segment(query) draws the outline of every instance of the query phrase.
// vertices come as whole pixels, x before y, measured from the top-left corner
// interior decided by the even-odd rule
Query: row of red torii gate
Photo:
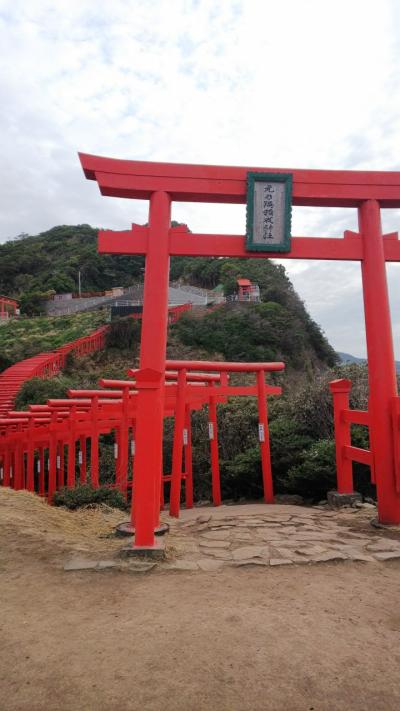
[[[335,381],[331,386],[334,402],[338,487],[340,493],[353,493],[352,460],[370,465],[372,481],[376,484],[379,520],[386,524],[400,524],[400,488],[399,407],[385,261],[400,261],[400,244],[397,233],[382,235],[380,208],[400,208],[400,173],[268,169],[155,163],[112,159],[79,154],[86,178],[97,181],[102,195],[149,200],[149,218],[147,227],[135,225],[125,232],[99,231],[99,251],[103,253],[146,255],[140,363],[132,381],[104,381],[105,390],[71,392],[69,400],[48,402],[41,414],[33,405],[19,426],[25,430],[41,416],[51,421],[57,411],[53,429],[60,435],[60,422],[64,420],[64,430],[58,441],[69,439],[65,422],[83,422],[79,454],[82,477],[85,473],[86,437],[91,436],[90,423],[97,422],[99,407],[109,428],[112,406],[124,411],[130,423],[135,456],[132,513],[135,530],[133,546],[138,549],[156,548],[155,531],[158,527],[163,474],[162,467],[163,419],[170,406],[174,412],[176,425],[171,480],[171,513],[178,514],[181,480],[185,478],[187,503],[192,502],[190,458],[185,451],[186,467],[182,467],[182,441],[187,451],[190,411],[206,403],[210,409],[210,424],[214,426],[212,408],[234,393],[226,373],[242,370],[256,372],[256,383],[248,393],[259,396],[259,434],[263,467],[264,496],[267,501],[274,500],[270,472],[266,395],[279,393],[265,383],[265,372],[283,370],[282,363],[239,364],[166,362],[169,266],[170,255],[191,256],[281,258],[360,261],[361,265],[367,345],[370,396],[368,413],[349,410],[350,381]],[[283,251],[250,246],[243,235],[190,234],[185,226],[171,227],[171,205],[173,201],[228,203],[247,203],[249,177],[253,175],[266,175],[284,183],[290,177],[292,185],[291,204],[296,206],[357,207],[359,217],[359,233],[346,231],[341,238],[293,237]],[[370,450],[361,450],[351,445],[351,423],[369,426]],[[130,427],[116,428],[117,477],[126,470],[127,443],[117,438],[126,437]],[[264,216],[260,230],[269,228],[273,205],[264,196]],[[49,485],[50,491],[57,485],[57,466],[49,464]],[[213,466],[213,503],[218,503],[219,480]],[[60,455],[56,446],[48,444],[54,463]],[[18,413],[11,413],[14,428],[18,429]],[[211,454],[213,459],[213,436],[210,432]],[[96,451],[94,447],[94,469],[96,473]]]

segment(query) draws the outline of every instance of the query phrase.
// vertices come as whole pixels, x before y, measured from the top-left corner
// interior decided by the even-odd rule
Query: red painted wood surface
[[[233,203],[245,203],[247,171],[283,173],[293,173],[293,205],[355,207],[365,200],[378,199],[383,207],[400,207],[400,172],[312,170],[263,167],[243,167],[196,165],[120,160],[79,153],[79,156],[86,178],[97,181],[102,195],[142,199],[150,199],[153,192],[160,191],[168,192],[173,200],[179,201]]]
[[[371,467],[371,482],[375,484],[375,471],[373,454],[371,450],[365,450],[351,445],[351,424],[359,424],[369,426],[371,421],[369,411],[351,410],[349,406],[349,398],[352,385],[351,381],[346,379],[331,380],[330,388],[333,398],[335,445],[336,451],[337,491],[342,494],[349,494],[354,493],[352,463],[354,461],[365,464]]]
[[[113,486],[118,488],[126,497],[130,488],[137,499],[136,433],[141,387],[147,390],[146,370],[135,371],[138,379],[134,381],[102,380],[103,389],[70,389],[68,398],[50,399],[44,405],[31,405],[28,411],[9,411],[7,418],[0,418],[0,480],[3,485],[36,492],[52,501],[55,492],[64,486],[71,488],[86,481],[88,475],[93,486],[99,486],[99,456],[101,435],[114,432],[115,444],[115,468]],[[210,422],[213,426],[213,436],[210,441],[210,451],[212,475],[212,494],[215,505],[221,504],[221,491],[218,454],[217,406],[229,397],[254,396],[258,398],[260,417],[264,425],[265,438],[260,442],[265,500],[272,501],[272,481],[266,401],[268,396],[281,394],[281,388],[265,384],[265,369],[273,373],[275,364],[255,364],[256,370],[248,370],[249,364],[241,364],[241,370],[255,373],[256,381],[252,386],[228,385],[228,371],[236,372],[237,363],[207,363],[206,366],[223,366],[221,372],[189,372],[184,368],[168,372],[165,379],[162,418],[174,416],[175,422],[171,475],[160,471],[160,484],[158,488],[158,508],[164,501],[163,485],[171,483],[170,514],[179,516],[182,481],[185,485],[186,506],[193,507],[193,485],[191,419],[191,412],[208,404]],[[129,456],[135,459],[135,478],[129,477]],[[276,364],[281,371],[283,364]]]
[[[251,258],[265,258],[265,254],[261,252],[251,252],[245,249],[245,235],[211,234],[202,234],[190,233],[185,229],[171,228],[170,233],[170,256],[201,256]],[[344,237],[331,238],[317,237],[292,237],[291,250],[288,254],[268,252],[269,258],[305,259],[343,261],[361,261],[363,257],[363,243],[359,234],[346,231]],[[117,231],[103,230],[99,232],[98,247],[100,253],[115,254],[146,254],[147,248],[147,229],[134,225],[131,231]],[[400,261],[400,242],[396,233],[383,236],[383,247],[386,261]]]
[[[0,320],[4,320],[10,317],[14,317],[17,315],[18,303],[16,300],[4,296],[0,296]]]
[[[380,206],[376,200],[363,202],[359,209],[359,229],[363,236],[364,256],[361,267],[366,331],[369,387],[370,437],[371,449],[374,454],[374,466],[379,512],[379,521],[384,524],[400,523],[400,494],[397,492],[394,473],[394,448],[391,415],[391,404],[393,397],[397,397],[397,383],[394,354],[389,301],[381,225]]]

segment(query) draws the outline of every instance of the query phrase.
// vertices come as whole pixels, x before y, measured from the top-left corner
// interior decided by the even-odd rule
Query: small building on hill
[[[4,322],[11,318],[17,317],[20,313],[19,306],[17,301],[8,297],[0,295],[0,321]]]
[[[122,287],[112,287],[111,289],[104,292],[105,296],[110,297],[124,296],[124,288]]]
[[[248,279],[242,278],[238,278],[237,281],[238,288],[237,295],[237,299],[239,302],[243,302],[260,303],[260,290],[258,284],[254,284]]]

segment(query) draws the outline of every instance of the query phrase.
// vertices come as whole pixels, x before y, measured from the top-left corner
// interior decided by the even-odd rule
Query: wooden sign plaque
[[[289,252],[291,247],[291,215],[292,193],[292,173],[265,173],[249,172],[247,180],[247,213],[246,250],[254,251]]]

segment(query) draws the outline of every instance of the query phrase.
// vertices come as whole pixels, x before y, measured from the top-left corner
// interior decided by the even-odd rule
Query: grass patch
[[[50,352],[65,344],[87,335],[106,322],[108,313],[105,309],[58,317],[42,317],[14,319],[0,328],[0,352],[11,364],[44,352]]]

